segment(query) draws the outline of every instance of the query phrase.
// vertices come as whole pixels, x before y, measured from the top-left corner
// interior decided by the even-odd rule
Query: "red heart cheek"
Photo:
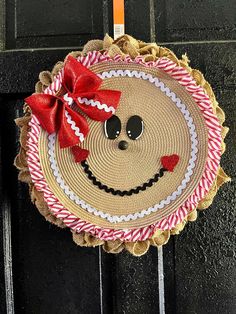
[[[161,157],[161,163],[163,167],[164,168],[169,171],[172,172],[179,161],[180,158],[179,157],[177,154],[172,154],[174,155],[166,156]]]

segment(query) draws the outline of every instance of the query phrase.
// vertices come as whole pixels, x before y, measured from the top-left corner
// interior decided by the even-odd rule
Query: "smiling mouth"
[[[100,189],[106,191],[104,192],[109,193],[114,195],[118,195],[122,197],[125,196],[131,196],[131,195],[140,193],[141,191],[145,191],[148,187],[152,187],[164,174],[164,173],[169,170],[163,167],[151,178],[147,181],[141,185],[136,187],[129,190],[122,190],[111,188],[106,185],[105,185],[98,180],[94,175],[90,169],[88,164],[86,161],[82,161],[81,164],[85,173],[90,181],[96,186]]]

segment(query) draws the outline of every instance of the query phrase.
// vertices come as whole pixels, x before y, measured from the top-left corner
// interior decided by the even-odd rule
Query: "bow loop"
[[[43,129],[44,129],[50,134],[58,131],[59,123],[60,120],[58,114],[63,103],[63,101],[59,98],[58,97],[46,94],[33,94],[25,99],[26,102],[30,107],[33,113],[38,119]]]
[[[102,83],[102,79],[100,78],[94,73],[80,63],[74,58],[72,56],[68,56],[64,71],[64,79],[62,83],[64,87],[67,91],[68,92],[72,94],[77,94],[81,92],[90,91],[94,91],[98,89]]]

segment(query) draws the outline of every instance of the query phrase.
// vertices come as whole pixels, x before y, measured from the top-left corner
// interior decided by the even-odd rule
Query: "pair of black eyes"
[[[143,133],[144,128],[144,124],[142,118],[136,115],[130,117],[126,125],[126,132],[128,137],[133,140],[138,140],[136,139],[140,138]],[[105,121],[104,126],[104,128],[105,136],[110,139],[116,139],[119,135],[121,131],[121,122],[119,118],[115,115],[112,116],[112,117]]]

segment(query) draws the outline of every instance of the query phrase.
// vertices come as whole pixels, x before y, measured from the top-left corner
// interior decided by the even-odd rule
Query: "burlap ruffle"
[[[193,69],[189,66],[189,60],[185,54],[179,60],[172,51],[167,48],[158,46],[156,43],[146,43],[135,39],[128,35],[124,35],[115,40],[106,34],[104,40],[91,40],[85,45],[83,51],[76,51],[69,54],[75,57],[82,55],[94,50],[101,51],[107,51],[111,58],[118,54],[124,56],[128,54],[133,59],[139,55],[143,56],[145,61],[154,61],[161,57],[166,57],[183,67],[188,71],[198,84],[203,88],[210,98],[214,111],[222,125],[226,119],[223,111],[219,106],[212,89],[210,85],[205,79],[203,75],[200,71]],[[157,230],[151,238],[145,241],[129,242],[123,242],[119,240],[111,241],[103,241],[85,232],[81,233],[77,233],[73,232],[73,239],[76,244],[80,246],[91,247],[102,245],[104,251],[115,254],[120,252],[125,249],[135,256],[140,256],[146,253],[151,245],[156,247],[161,246],[167,243],[171,235],[179,234],[183,229],[188,221],[195,221],[197,217],[197,209],[202,210],[210,206],[220,186],[230,180],[221,167],[219,167],[217,176],[211,188],[205,198],[200,201],[196,209],[190,212],[181,223],[177,225],[171,230]],[[20,137],[20,143],[21,147],[19,152],[15,159],[14,165],[19,169],[19,180],[28,183],[32,202],[35,204],[41,214],[49,221],[60,227],[65,227],[64,223],[53,215],[47,205],[43,197],[42,193],[37,191],[32,182],[28,168],[26,154],[27,148],[26,144],[27,140],[27,135],[29,128],[28,124],[31,118],[30,109],[26,104],[24,108],[25,116],[16,120],[16,124],[21,128]],[[65,62],[58,62],[54,67],[52,72],[44,71],[39,74],[39,80],[36,84],[34,92],[39,93],[43,92],[46,87],[50,85],[54,77],[60,71]],[[227,127],[222,126],[222,142],[221,146],[223,155],[225,149],[224,139],[228,131]]]

